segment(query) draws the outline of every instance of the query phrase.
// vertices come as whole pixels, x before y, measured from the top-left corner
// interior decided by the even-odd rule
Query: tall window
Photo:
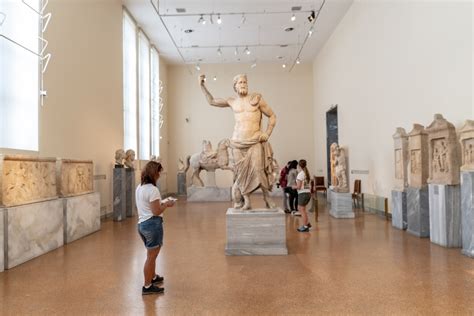
[[[125,149],[134,149],[138,154],[138,158],[144,160],[150,159],[150,155],[159,156],[159,109],[160,105],[159,92],[159,56],[157,50],[152,47],[148,38],[142,30],[138,30],[137,26],[133,19],[128,13],[124,11],[123,51],[124,65],[124,126],[125,134],[124,145]]]
[[[131,17],[124,11],[123,18],[123,83],[124,133],[124,150],[132,149],[137,152],[137,100],[137,54],[136,49],[137,37],[135,24]]]
[[[0,134],[0,148],[8,148],[37,151],[38,147],[39,76],[40,72],[39,65],[40,45],[38,39],[40,32],[40,1],[28,1],[28,6],[20,1],[8,1],[0,0]]]

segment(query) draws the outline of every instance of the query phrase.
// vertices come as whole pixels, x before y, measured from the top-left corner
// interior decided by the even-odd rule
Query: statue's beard
[[[243,87],[239,88],[238,91],[239,95],[243,95],[243,96],[247,95],[248,92],[247,88]]]

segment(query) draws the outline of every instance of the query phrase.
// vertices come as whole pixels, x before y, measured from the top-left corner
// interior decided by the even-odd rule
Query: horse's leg
[[[250,194],[245,194],[243,195],[244,201],[244,206],[241,208],[244,210],[250,210],[251,208],[250,198]]]
[[[201,170],[200,168],[195,168],[193,174],[193,179],[196,179],[200,185],[200,186],[204,187],[204,184],[199,175]]]
[[[234,183],[232,187],[232,195],[234,203],[234,208],[238,209],[242,208],[242,207],[244,204],[243,198],[241,193],[240,190],[235,182]]]
[[[261,186],[261,189],[263,193],[263,198],[265,202],[267,208],[275,208],[276,206],[272,200],[269,196],[269,191]]]

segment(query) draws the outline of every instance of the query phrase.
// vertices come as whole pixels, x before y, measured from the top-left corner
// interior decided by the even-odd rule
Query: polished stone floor
[[[146,253],[136,231],[136,218],[117,223],[109,220],[103,222],[101,231],[0,274],[0,315],[42,314],[47,315],[131,315],[152,314],[167,315],[344,314],[377,315],[392,314],[474,314],[474,260],[460,254],[460,249],[447,249],[430,243],[429,239],[420,239],[405,232],[392,228],[391,223],[378,216],[357,211],[355,219],[335,219],[329,216],[324,204],[321,208],[320,220],[309,233],[296,233],[299,219],[287,215],[287,234],[288,256],[225,256],[225,211],[230,204],[224,202],[202,203],[187,203],[179,200],[177,207],[167,210],[165,218],[165,244],[158,260],[157,271],[165,276],[165,294],[141,297],[142,267]],[[255,199],[255,206],[260,206],[260,199]]]

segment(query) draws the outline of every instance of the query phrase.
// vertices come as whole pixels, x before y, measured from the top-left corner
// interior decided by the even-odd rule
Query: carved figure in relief
[[[331,181],[331,185],[336,186],[337,184],[337,179],[335,171],[336,157],[338,145],[337,143],[333,143],[330,147],[330,163]]]
[[[445,173],[449,172],[448,150],[448,148],[445,142],[446,141],[441,141],[440,152],[440,166],[441,164],[440,170],[441,172],[445,172]]]
[[[130,149],[126,151],[125,155],[125,159],[124,163],[126,167],[133,169],[134,167],[135,154],[134,150]]]
[[[336,187],[337,191],[341,192],[346,190],[347,188],[348,190],[347,174],[347,170],[346,159],[345,150],[342,148],[338,146],[336,151],[335,168],[336,175],[337,179],[337,183]]]
[[[234,114],[235,121],[234,130],[230,144],[234,162],[234,171],[235,177],[232,189],[232,194],[235,208],[251,209],[250,200],[250,194],[259,188],[263,191],[263,197],[268,208],[276,207],[269,197],[269,192],[271,189],[271,174],[273,171],[273,151],[268,141],[271,134],[276,123],[276,116],[273,111],[263,98],[260,93],[248,93],[248,84],[246,75],[235,75],[233,84],[234,90],[237,94],[237,98],[214,98],[205,86],[205,75],[199,76],[199,83],[204,94],[209,104],[218,107],[227,107],[231,108]],[[268,117],[268,124],[265,131],[261,131],[262,114]]]
[[[233,170],[233,168],[229,166],[229,156],[228,154],[229,140],[227,139],[219,141],[217,151],[213,151],[210,141],[204,140],[203,143],[202,150],[200,153],[196,153],[192,155],[187,156],[186,163],[185,171],[191,166],[193,169],[192,182],[193,184],[195,180],[200,186],[204,186],[203,182],[199,175],[202,170],[210,171],[214,171],[217,169],[229,170]]]
[[[411,153],[410,165],[411,173],[413,174],[417,174],[421,172],[421,154],[420,150],[412,150]]]
[[[474,162],[473,159],[473,144],[471,143],[467,144],[466,144],[465,148],[464,159],[464,163],[467,164],[471,164]]]

